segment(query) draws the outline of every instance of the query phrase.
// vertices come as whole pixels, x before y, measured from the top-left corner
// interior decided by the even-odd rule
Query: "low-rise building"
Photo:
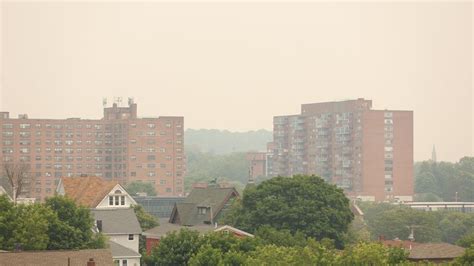
[[[114,266],[110,249],[88,249],[84,250],[66,250],[44,251],[33,251],[11,252],[0,252],[0,266],[48,266],[57,265],[80,266]]]
[[[116,266],[139,266],[141,256],[139,252],[139,237],[142,231],[139,223],[132,206],[138,204],[117,181],[106,181],[99,177],[92,177],[86,177],[70,178],[66,177],[61,179],[56,190],[59,195],[64,195],[69,198],[73,199],[76,203],[91,209],[91,213],[95,221],[95,227],[91,229],[96,232],[100,232],[109,237],[113,260]]]

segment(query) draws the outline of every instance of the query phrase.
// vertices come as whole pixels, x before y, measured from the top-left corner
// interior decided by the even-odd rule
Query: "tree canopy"
[[[172,233],[162,238],[159,245],[153,249],[152,254],[148,259],[149,265],[188,265],[203,266],[232,265],[327,265],[398,265],[406,263],[407,252],[398,248],[387,248],[378,243],[359,243],[352,245],[341,251],[335,249],[333,245],[329,245],[323,241],[319,242],[312,238],[301,240],[301,243],[289,246],[282,243],[278,244],[269,243],[258,236],[254,237],[238,238],[232,235],[227,235],[220,232],[216,232],[200,236],[198,232],[185,229]]]
[[[67,249],[103,248],[105,245],[105,238],[100,234],[93,234],[92,230],[93,220],[89,210],[83,207],[77,206],[72,200],[59,196],[50,198],[43,204],[36,203],[36,204],[25,205],[21,204],[15,205],[8,200],[6,196],[0,196],[0,249],[7,250],[13,250],[19,248],[24,250]]]
[[[343,237],[353,217],[348,201],[342,190],[333,185],[327,183],[318,176],[304,176],[298,175],[293,177],[276,177],[249,188],[244,191],[242,202],[236,204],[225,219],[226,222],[246,231],[254,233],[259,227],[266,225],[279,230],[288,230],[293,234],[300,232],[306,237],[313,237],[318,240],[325,238],[333,239],[338,247],[343,246]]]
[[[418,200],[435,201],[474,201],[474,157],[462,157],[458,163],[425,161],[415,164],[415,192],[419,194]]]

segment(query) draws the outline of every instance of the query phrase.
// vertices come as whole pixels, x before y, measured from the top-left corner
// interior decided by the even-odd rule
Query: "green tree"
[[[263,225],[256,230],[255,235],[259,239],[261,239],[263,244],[266,245],[272,244],[278,246],[285,246],[289,247],[296,246],[304,247],[307,243],[305,235],[302,232],[298,231],[293,235],[288,229],[284,229],[278,230],[272,227],[267,225]]]
[[[131,195],[135,195],[138,193],[146,193],[148,197],[149,196],[156,196],[157,194],[155,188],[151,183],[147,182],[144,182],[134,181],[128,184],[127,185],[125,189]]]
[[[458,240],[457,240],[456,244],[463,247],[467,248],[474,244],[474,227],[471,232],[465,235]]]
[[[343,236],[347,230],[353,216],[349,206],[349,201],[345,196],[342,190],[333,185],[327,183],[321,178],[314,176],[297,176],[291,177],[276,177],[261,183],[254,188],[244,191],[240,213],[231,212],[234,217],[232,224],[246,231],[253,232],[261,226],[268,225],[279,230],[288,230],[293,234],[300,231],[307,237],[313,237],[319,240],[326,238],[334,239],[338,247],[342,246]]]
[[[219,265],[222,261],[222,252],[220,249],[214,248],[210,245],[206,244],[202,246],[201,247],[195,255],[193,255],[189,261],[189,265],[194,266],[215,266]]]
[[[468,248],[466,249],[464,254],[460,257],[455,260],[455,264],[462,265],[474,265],[474,244],[473,244]]]
[[[152,264],[161,265],[187,265],[190,258],[198,251],[202,244],[202,240],[199,236],[199,232],[186,229],[183,229],[178,232],[173,232],[162,238],[159,245],[154,248],[151,255],[149,260]]]
[[[51,221],[57,220],[57,217],[53,211],[41,204],[36,204],[26,205],[20,204],[11,209],[10,213],[6,214],[7,220],[6,228],[10,231],[4,236],[4,239],[2,249],[9,250],[20,248],[23,250],[43,250],[47,248],[49,241],[48,231],[50,226]]]
[[[361,242],[361,243],[351,246],[345,250],[338,260],[338,264],[343,265],[388,265],[389,259],[388,249],[378,243],[365,243]]]
[[[91,215],[90,210],[82,206],[77,206],[73,200],[62,196],[56,196],[46,199],[45,206],[49,208],[57,215],[57,219],[50,221],[50,227],[48,232],[50,239],[48,246],[48,249],[79,249],[88,248],[90,244],[95,245],[99,244],[93,240],[93,235],[92,228],[94,224],[94,221]]]

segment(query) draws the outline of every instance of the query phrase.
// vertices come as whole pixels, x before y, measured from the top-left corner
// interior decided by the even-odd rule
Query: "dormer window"
[[[118,205],[124,206],[125,204],[125,194],[124,196],[121,190],[116,190],[113,195],[109,195],[109,206],[120,206]]]

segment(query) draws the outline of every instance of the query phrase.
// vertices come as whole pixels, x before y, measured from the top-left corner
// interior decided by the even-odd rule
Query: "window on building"
[[[114,205],[114,197],[113,196],[109,196],[109,204],[110,206]]]
[[[130,240],[134,240],[134,235],[133,234],[129,234],[128,239]]]
[[[122,260],[122,266],[128,266],[127,261],[128,260]]]
[[[198,214],[201,214],[202,215],[207,213],[207,207],[198,207]]]
[[[121,196],[121,205],[125,205],[125,196]]]

